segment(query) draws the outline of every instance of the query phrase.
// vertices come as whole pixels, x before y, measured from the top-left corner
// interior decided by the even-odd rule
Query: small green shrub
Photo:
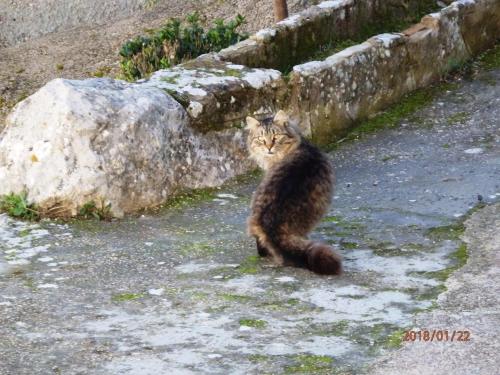
[[[32,221],[40,219],[40,215],[36,208],[35,204],[29,204],[27,200],[27,193],[16,194],[12,193],[7,195],[0,197],[0,211],[6,212],[9,215],[13,217]]]
[[[91,201],[86,203],[80,208],[79,213],[79,217],[86,219],[91,219],[93,218],[99,220],[111,220],[112,216],[111,211],[111,205],[110,203],[106,205],[102,200],[100,204],[99,208],[94,201]]]
[[[139,36],[126,42],[120,50],[121,60],[120,65],[123,78],[130,81],[146,77],[155,71],[173,66],[179,63],[209,52],[216,52],[249,37],[244,33],[239,33],[235,30],[245,23],[245,18],[239,14],[231,21],[226,24],[222,19],[215,20],[213,27],[207,30],[200,26],[200,17],[198,13],[194,13],[187,16],[184,24],[175,18],[168,20],[164,26],[158,30],[151,32],[149,36]]]

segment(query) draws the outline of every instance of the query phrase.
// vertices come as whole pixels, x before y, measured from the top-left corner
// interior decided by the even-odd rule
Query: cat
[[[301,135],[291,124],[285,112],[280,109],[274,117],[261,121],[251,117],[246,118],[246,128],[249,132],[247,142],[250,155],[265,172],[264,177],[254,193],[251,205],[252,212],[248,220],[248,234],[256,239],[258,255],[265,257],[269,257],[278,265],[287,265],[306,268],[319,274],[342,274],[341,259],[330,246],[317,242],[307,240],[307,235],[327,211],[333,193],[334,175],[333,168],[325,155],[305,139]]]

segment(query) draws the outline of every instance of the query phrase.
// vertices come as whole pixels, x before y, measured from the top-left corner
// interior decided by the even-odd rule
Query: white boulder
[[[16,106],[6,121],[6,128],[0,136],[0,194],[27,192],[28,201],[35,203],[44,214],[51,216],[74,216],[85,203],[111,204],[111,214],[118,216],[144,208],[160,204],[179,189],[219,185],[227,179],[245,171],[251,165],[246,159],[244,137],[241,131],[237,129],[198,136],[189,126],[189,119],[183,107],[161,89],[106,79],[92,79],[79,81],[56,79]]]

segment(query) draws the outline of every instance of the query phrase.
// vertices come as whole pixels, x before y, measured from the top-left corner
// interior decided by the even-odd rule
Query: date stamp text
[[[414,341],[435,342],[466,342],[470,341],[471,337],[471,332],[467,330],[450,330],[434,329],[432,330],[410,330],[404,332],[403,341],[416,342]]]

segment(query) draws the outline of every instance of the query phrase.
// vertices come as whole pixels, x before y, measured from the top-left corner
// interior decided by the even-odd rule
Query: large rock
[[[44,214],[51,216],[74,216],[85,203],[110,204],[114,216],[162,203],[172,194],[180,189],[219,185],[229,178],[242,173],[251,166],[246,157],[243,133],[239,128],[199,135],[188,126],[189,118],[183,108],[164,91],[157,88],[105,79],[94,79],[79,81],[57,79],[49,83],[36,93],[18,105],[7,119],[7,126],[0,140],[0,194],[27,192],[29,201],[36,203]]]

